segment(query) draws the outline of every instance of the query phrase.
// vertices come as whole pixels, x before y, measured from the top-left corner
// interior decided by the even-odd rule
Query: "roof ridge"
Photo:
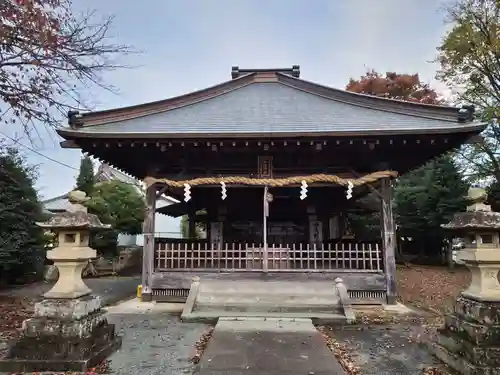
[[[69,197],[69,193],[65,193],[45,200],[42,200],[40,203],[44,204],[49,203],[56,200],[60,199],[67,198]]]
[[[314,82],[279,73],[276,74],[279,76],[278,82],[285,85],[319,97],[364,108],[385,112],[408,115],[415,117],[454,122],[459,122],[459,108],[445,105],[437,105],[399,100],[400,99],[385,98],[367,94],[353,92],[324,85]],[[359,100],[352,100],[322,94],[294,84],[287,82],[287,80],[313,86],[337,94],[358,99]],[[442,116],[435,116],[424,113],[425,109],[432,111],[439,110],[449,112]],[[362,99],[374,102],[378,102],[376,106],[369,103],[361,103],[359,99]],[[404,107],[400,109],[386,106],[387,103]],[[383,103],[383,107],[379,105]]]

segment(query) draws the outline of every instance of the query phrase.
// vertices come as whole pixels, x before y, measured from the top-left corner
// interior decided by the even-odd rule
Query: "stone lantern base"
[[[500,302],[491,302],[475,300],[469,297],[459,296],[455,302],[455,313],[445,316],[445,326],[440,330],[437,342],[431,344],[431,348],[436,356],[454,370],[465,375],[500,375]]]
[[[96,296],[86,296],[75,299],[47,299],[36,304],[33,318],[24,321],[21,336],[10,348],[5,358],[0,361],[0,372],[7,372],[76,371],[84,372],[100,363],[121,346],[121,337],[115,335],[115,328],[113,324],[109,324],[101,307],[101,298]]]

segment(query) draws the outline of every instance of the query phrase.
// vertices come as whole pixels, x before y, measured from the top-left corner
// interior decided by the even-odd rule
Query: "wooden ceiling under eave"
[[[259,156],[266,155],[273,156],[273,171],[276,176],[322,173],[334,174],[348,172],[352,170],[362,174],[370,173],[384,168],[396,171],[400,174],[419,167],[435,157],[458,147],[466,141],[467,133],[445,135],[422,135],[409,137],[397,136],[386,136],[375,139],[360,137],[319,139],[298,141],[293,139],[217,141],[211,140],[146,142],[139,140],[134,141],[98,140],[78,140],[80,148],[91,155],[141,180],[148,175],[172,179],[186,179],[206,176],[249,175],[257,173]]]

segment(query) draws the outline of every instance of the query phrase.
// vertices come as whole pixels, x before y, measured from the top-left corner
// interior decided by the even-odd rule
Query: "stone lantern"
[[[432,348],[437,357],[461,374],[474,375],[478,374],[500,375],[500,285],[499,281],[500,261],[500,247],[499,243],[500,223],[500,213],[490,211],[491,207],[485,204],[486,196],[484,189],[478,188],[470,188],[469,195],[470,204],[465,212],[456,214],[450,222],[442,227],[454,232],[465,239],[465,248],[457,253],[457,258],[461,259],[469,269],[472,277],[470,286],[457,297],[453,313],[446,316],[444,327],[440,330],[437,342],[432,344]]]
[[[87,213],[86,207],[81,204],[86,200],[85,193],[79,191],[75,191],[70,193],[69,199],[72,204],[69,209],[69,212],[65,212],[55,215],[46,222],[36,224],[55,233],[58,239],[58,247],[47,252],[47,258],[53,261],[59,272],[59,277],[53,288],[48,292],[44,294],[44,298],[76,298],[90,294],[91,290],[87,286],[82,279],[82,272],[90,260],[96,257],[96,250],[89,248],[90,231],[108,229],[112,226],[102,224],[97,216]]]
[[[114,325],[107,322],[100,297],[91,295],[91,291],[82,279],[82,271],[91,259],[96,257],[96,251],[88,246],[91,231],[110,229],[110,225],[103,225],[97,216],[87,213],[86,207],[81,204],[87,199],[84,192],[77,191],[70,193],[69,199],[72,204],[68,212],[58,213],[45,222],[37,224],[41,227],[54,232],[58,239],[58,246],[47,252],[47,258],[53,260],[59,272],[59,278],[53,288],[44,294],[45,300],[35,304],[34,316],[23,322],[21,338],[10,347],[5,358],[0,361],[0,372],[77,371],[85,372],[88,368],[96,365],[121,346],[121,337],[115,336]]]

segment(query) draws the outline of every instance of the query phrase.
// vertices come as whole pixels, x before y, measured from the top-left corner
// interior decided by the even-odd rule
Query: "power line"
[[[45,155],[34,149],[21,143],[17,140],[5,134],[0,132],[2,135],[19,145],[36,154],[46,159],[65,167],[78,171],[78,170],[79,169],[64,163]]]

